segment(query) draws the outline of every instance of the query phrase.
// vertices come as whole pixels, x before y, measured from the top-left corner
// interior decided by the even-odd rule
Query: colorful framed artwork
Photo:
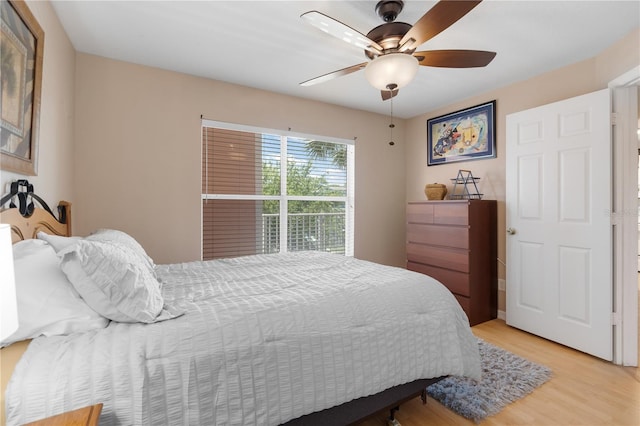
[[[39,119],[43,65],[44,32],[23,0],[1,1],[0,9],[1,23],[1,46],[0,50],[1,74],[1,97],[0,167],[4,170],[15,172],[24,175],[37,175],[37,166]]]
[[[483,104],[437,117],[427,120],[428,166],[463,161],[491,158],[496,158],[496,147],[495,136],[496,120],[495,113],[496,101],[494,100]]]

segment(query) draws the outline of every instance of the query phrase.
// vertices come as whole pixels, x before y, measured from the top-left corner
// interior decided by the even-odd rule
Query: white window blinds
[[[353,255],[353,182],[354,146],[349,144],[306,137],[295,137],[203,120],[202,135],[202,255],[204,260],[216,258],[285,251],[318,250]]]

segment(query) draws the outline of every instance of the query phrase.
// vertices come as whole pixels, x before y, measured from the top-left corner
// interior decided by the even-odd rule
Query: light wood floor
[[[620,367],[508,326],[501,320],[492,320],[472,328],[475,335],[486,341],[533,361],[546,365],[553,370],[553,377],[526,397],[508,406],[499,413],[484,420],[480,426],[505,425],[567,426],[572,425],[594,426],[599,425],[640,425],[640,368]],[[395,418],[404,426],[451,425],[475,425],[475,423],[453,413],[431,398],[425,405],[417,398],[402,405]],[[386,425],[385,413],[362,422],[359,426],[379,426]]]

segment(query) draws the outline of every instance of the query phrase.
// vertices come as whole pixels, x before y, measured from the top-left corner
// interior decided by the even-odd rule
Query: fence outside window
[[[317,250],[340,254],[345,254],[345,213],[296,213],[287,215],[287,243],[289,251]],[[280,219],[278,214],[262,214],[263,236],[263,253],[277,253],[280,249]]]

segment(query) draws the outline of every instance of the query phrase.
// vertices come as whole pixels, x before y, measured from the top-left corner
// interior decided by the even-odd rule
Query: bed
[[[17,208],[2,211],[0,222],[13,224],[15,253],[24,253],[24,245],[56,256],[61,271],[55,272],[77,296],[99,314],[86,330],[49,334],[11,344],[2,351],[26,348],[14,367],[8,367],[3,354],[3,369],[13,370],[5,392],[7,425],[21,424],[93,404],[103,403],[100,425],[154,425],[199,424],[206,425],[353,424],[383,409],[393,409],[411,397],[425,396],[424,387],[448,375],[480,378],[480,363],[477,345],[463,311],[446,287],[426,275],[342,256],[316,252],[298,252],[156,266],[132,237],[118,230],[100,230],[86,237],[70,237],[70,204],[60,203],[59,212],[66,219],[62,224],[50,213],[38,208],[26,219]],[[98,304],[79,281],[94,278],[86,264],[78,270],[70,263],[116,263],[112,258],[134,262],[138,276],[153,276],[158,289],[145,290],[154,307],[137,304],[139,287],[122,299],[111,295],[116,313]],[[131,281],[130,273],[122,275],[120,283]],[[16,281],[20,287],[19,264],[16,260]],[[109,265],[115,277],[121,269]]]

